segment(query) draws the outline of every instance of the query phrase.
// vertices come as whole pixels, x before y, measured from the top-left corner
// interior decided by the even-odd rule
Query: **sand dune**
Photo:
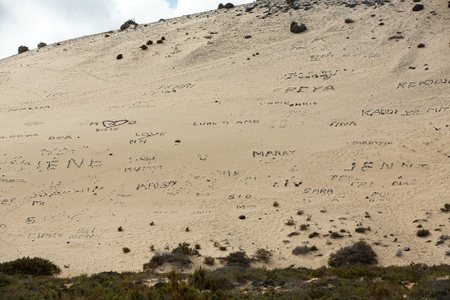
[[[294,266],[315,267],[326,265],[329,254],[362,238],[371,244],[379,255],[379,265],[406,265],[416,261],[431,264],[448,263],[449,241],[436,245],[441,235],[449,235],[449,214],[439,210],[450,200],[450,97],[449,9],[444,1],[425,1],[423,11],[412,11],[413,1],[359,1],[299,1],[290,6],[283,1],[261,1],[229,9],[211,11],[66,41],[0,60],[0,246],[1,262],[25,256],[45,257],[64,267],[63,276],[104,271],[139,271],[152,255],[151,246],[162,253],[182,242],[201,245],[202,256],[222,257],[242,249],[251,255],[260,247],[274,252],[268,268]],[[306,244],[320,250],[302,257],[291,254],[293,248]],[[307,31],[295,35],[288,30],[292,20],[307,25]],[[417,237],[418,224],[432,233],[427,237]],[[332,240],[328,231],[340,232],[344,237]],[[355,232],[356,227],[371,227],[364,234]],[[139,48],[149,40],[153,41],[146,51]],[[226,252],[218,249],[213,242],[227,247]],[[307,236],[316,231],[321,235],[312,239]],[[299,231],[301,223],[309,225],[307,230]],[[124,254],[121,248],[128,247],[132,252]],[[284,224],[292,217],[294,226]],[[294,230],[301,234],[288,237]]]

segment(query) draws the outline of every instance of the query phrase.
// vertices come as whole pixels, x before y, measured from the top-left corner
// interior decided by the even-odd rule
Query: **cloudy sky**
[[[16,54],[19,46],[24,45],[31,49],[36,48],[38,43],[43,42],[49,44],[86,35],[94,34],[120,28],[121,24],[129,19],[133,19],[138,23],[148,23],[156,21],[162,18],[169,18],[215,9],[222,0],[0,0],[0,59]],[[236,0],[231,2],[236,5],[253,2],[252,0]],[[223,5],[228,1],[222,1]]]

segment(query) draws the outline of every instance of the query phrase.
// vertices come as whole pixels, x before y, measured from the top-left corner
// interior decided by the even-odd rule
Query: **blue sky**
[[[201,0],[0,0],[0,59],[16,54],[19,46],[24,45],[32,49],[36,48],[38,43],[43,42],[49,44],[86,35],[99,33],[120,28],[121,23],[129,19],[133,19],[138,23],[149,23],[157,21],[162,18],[169,18],[216,9],[219,3],[225,3],[229,1]],[[249,0],[231,1],[235,5],[253,2]]]

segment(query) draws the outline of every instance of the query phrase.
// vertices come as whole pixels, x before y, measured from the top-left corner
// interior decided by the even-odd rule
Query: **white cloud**
[[[26,45],[31,49],[36,48],[39,42],[52,43],[91,34],[103,32],[119,28],[122,23],[129,19],[134,19],[139,23],[148,23],[156,21],[162,18],[169,18],[215,9],[221,1],[201,0],[178,0],[178,4],[172,9],[168,0],[22,0],[18,1],[8,0],[0,0],[0,59],[9,56],[17,54],[17,50],[20,45]],[[236,5],[253,2],[249,0],[241,0],[239,1],[230,1]],[[229,1],[222,1],[224,4]]]

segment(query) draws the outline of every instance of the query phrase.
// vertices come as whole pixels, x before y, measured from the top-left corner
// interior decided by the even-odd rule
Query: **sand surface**
[[[28,255],[49,258],[63,268],[62,277],[106,271],[138,271],[155,253],[173,249],[179,243],[201,244],[201,256],[223,257],[240,249],[252,256],[259,247],[272,251],[273,257],[266,267],[318,267],[326,264],[330,253],[361,239],[370,243],[378,255],[380,265],[436,264],[449,263],[450,240],[436,245],[442,235],[450,235],[449,214],[439,210],[450,201],[450,9],[445,1],[422,1],[425,9],[415,12],[412,1],[391,0],[353,6],[336,1],[296,2],[293,8],[281,1],[261,1],[227,10],[212,11],[130,28],[70,40],[0,60],[0,261],[8,261]],[[303,256],[292,255],[293,248],[317,245],[319,251]],[[307,32],[292,34],[289,29],[292,20],[307,25]],[[415,236],[420,224],[432,233],[427,237]],[[329,231],[343,231],[343,238],[331,239]],[[371,231],[356,234],[355,227],[370,227]],[[203,257],[196,257],[192,268],[203,263]],[[153,41],[146,51],[139,48],[149,40]],[[219,250],[214,243],[228,247],[226,251]],[[301,224],[308,224],[308,230],[299,231]],[[127,247],[132,251],[124,255],[121,248]],[[284,224],[292,217],[294,226]],[[307,237],[316,230],[318,237]],[[165,36],[162,45],[155,42]],[[292,231],[301,234],[288,237]]]

